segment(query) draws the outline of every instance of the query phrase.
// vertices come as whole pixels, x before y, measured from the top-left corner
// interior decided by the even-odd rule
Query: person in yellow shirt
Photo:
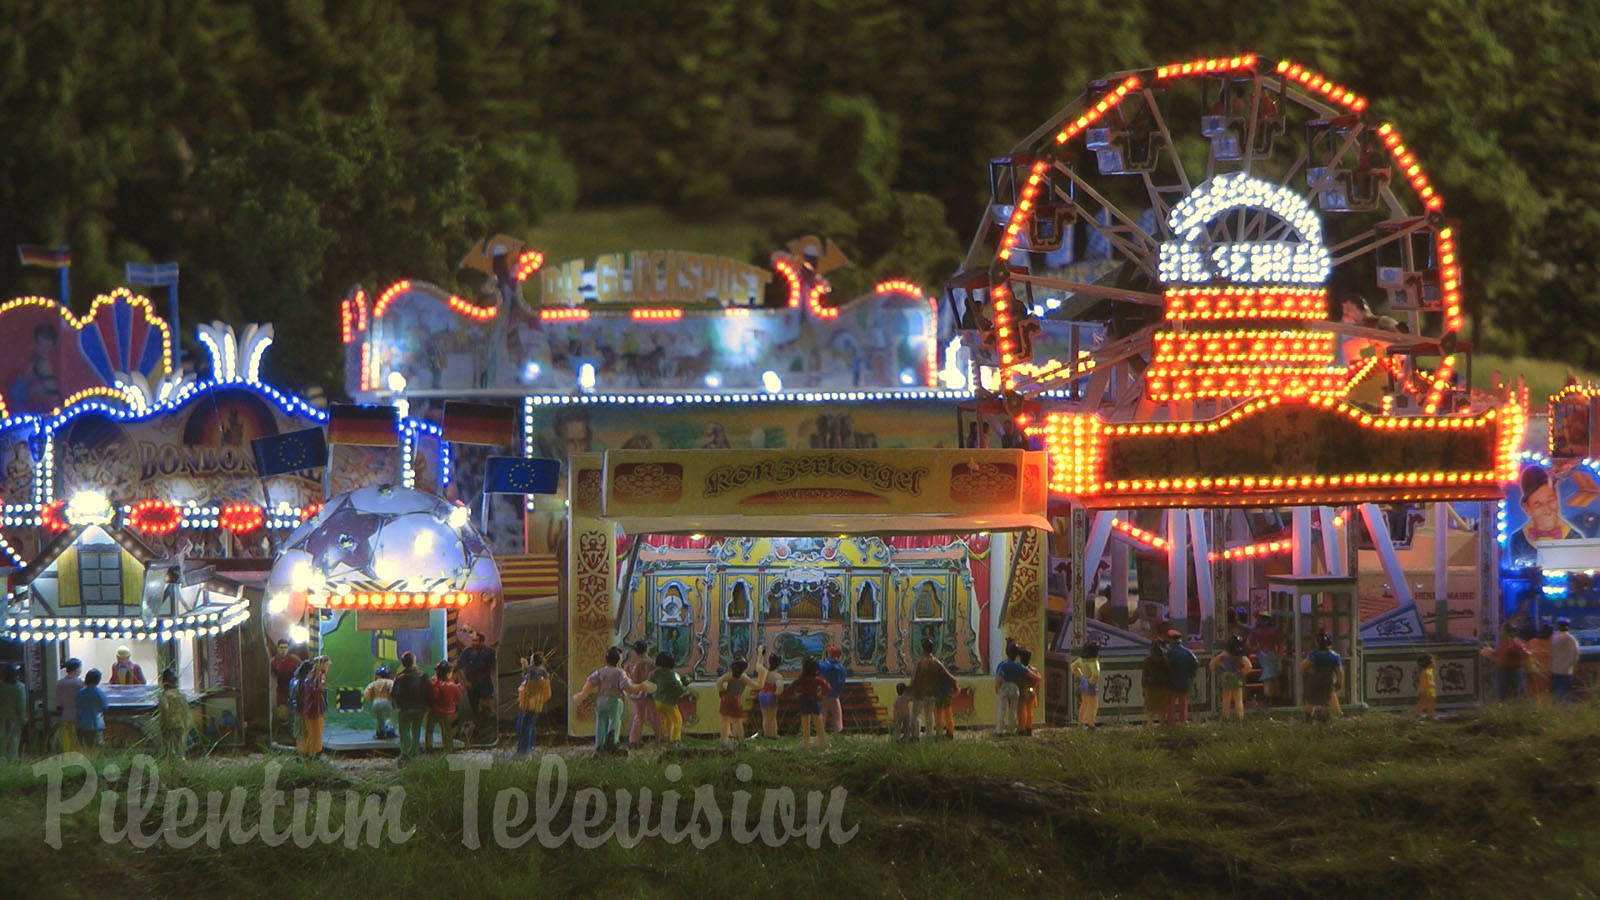
[[[1093,728],[1098,713],[1100,680],[1099,643],[1089,642],[1084,645],[1080,656],[1071,663],[1070,674],[1076,683],[1080,698],[1078,721],[1084,728]]]
[[[1418,682],[1415,714],[1430,720],[1435,718],[1436,695],[1437,691],[1434,664],[1431,654],[1422,654],[1418,660]]]

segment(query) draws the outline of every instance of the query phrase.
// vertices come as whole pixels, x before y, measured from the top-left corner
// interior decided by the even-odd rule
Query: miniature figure
[[[279,723],[290,723],[292,714],[290,707],[290,684],[302,660],[291,651],[289,640],[280,640],[275,645],[274,654],[269,664],[275,683],[275,704],[274,711]]]
[[[1169,675],[1168,687],[1170,692],[1167,724],[1187,724],[1188,708],[1195,674],[1201,663],[1183,642],[1181,634],[1175,630],[1168,630],[1166,637],[1170,648],[1167,652]]]
[[[495,649],[487,645],[485,635],[481,632],[474,632],[470,646],[461,651],[455,665],[458,680],[465,683],[469,715],[475,719],[483,715],[492,722],[496,719],[495,698],[495,683],[498,677],[497,656]]]
[[[157,705],[157,719],[162,754],[184,759],[189,734],[192,724],[191,710],[187,701],[179,690],[177,676],[170,668],[161,673],[160,680],[161,690]]]
[[[825,727],[829,727],[835,734],[843,731],[842,703],[841,702],[846,683],[847,673],[841,661],[842,651],[837,645],[829,645],[819,668],[821,677],[828,682],[829,695],[822,703]]]
[[[140,666],[131,660],[131,652],[127,646],[120,646],[116,652],[116,659],[112,666],[108,683],[114,685],[137,684],[141,685],[147,682]]]
[[[648,683],[649,699],[654,705],[656,716],[655,732],[658,739],[674,744],[682,743],[682,713],[677,704],[687,691],[687,682],[674,669],[675,661],[671,654],[663,652],[657,655]]]
[[[1579,645],[1575,636],[1570,633],[1570,620],[1564,617],[1556,619],[1556,631],[1551,640],[1551,658],[1550,671],[1552,693],[1556,702],[1570,702],[1573,698],[1572,692],[1574,671],[1579,659]]]
[[[311,678],[314,667],[314,659],[308,658],[300,663],[289,683],[289,707],[292,718],[291,725],[291,732],[295,740],[297,749],[301,748],[303,735],[303,700],[302,685]]]
[[[1280,668],[1282,636],[1270,611],[1263,611],[1257,614],[1257,625],[1250,632],[1246,640],[1246,648],[1255,650],[1260,664],[1260,681],[1263,686],[1264,700],[1269,705],[1276,705],[1280,692]]]
[[[461,685],[454,680],[455,668],[448,660],[442,660],[435,667],[435,676],[430,684],[431,692],[423,732],[425,752],[431,752],[433,748],[433,737],[435,726],[439,729],[442,749],[447,753],[453,752],[458,708],[463,693]]]
[[[85,676],[76,700],[77,743],[80,751],[92,758],[101,746],[103,734],[106,726],[105,715],[109,702],[106,692],[99,687],[102,677],[99,669],[91,669]]]
[[[938,707],[942,699],[948,706],[949,700],[945,699],[953,693],[956,681],[940,659],[934,656],[935,644],[930,638],[924,638],[921,643],[922,655],[918,662],[908,688],[912,698],[914,718],[926,729],[926,737],[933,738],[939,733],[938,721],[945,719]]]
[[[20,760],[20,748],[27,707],[25,686],[21,679],[21,666],[0,663],[0,698],[0,759],[16,762]]]
[[[811,734],[816,732],[816,749],[825,752],[827,740],[821,716],[820,702],[829,695],[829,685],[820,675],[820,666],[815,659],[808,657],[802,662],[802,674],[794,683],[793,688],[800,705],[800,730],[802,747],[807,748],[811,747]]]
[[[552,695],[552,686],[548,671],[544,667],[544,658],[542,653],[535,653],[523,662],[523,678],[517,691],[518,711],[516,723],[517,738],[516,755],[523,756],[531,752],[535,744],[536,734],[536,720]]]
[[[1153,727],[1158,721],[1166,723],[1170,704],[1170,671],[1163,643],[1159,638],[1152,638],[1149,653],[1144,661],[1141,678],[1146,726]]]
[[[1528,657],[1527,647],[1517,637],[1511,623],[1502,623],[1497,644],[1494,648],[1483,648],[1481,655],[1494,661],[1496,696],[1502,702],[1509,702],[1520,698],[1523,685],[1524,670]]]
[[[65,677],[58,679],[55,689],[56,697],[56,712],[58,719],[58,733],[61,752],[73,752],[77,750],[77,727],[76,704],[78,693],[84,685],[79,675],[82,663],[76,658],[68,658],[62,667],[66,673]]]
[[[908,691],[907,683],[896,683],[896,698],[892,707],[893,725],[898,742],[914,741],[918,739],[918,725],[913,712],[912,698]]]
[[[1434,660],[1431,654],[1423,653],[1418,660],[1418,681],[1415,712],[1417,716],[1431,720],[1435,719],[1436,701],[1437,693]]]
[[[775,739],[779,736],[777,715],[779,698],[782,692],[783,680],[778,670],[782,663],[782,657],[775,653],[767,656],[767,665],[765,669],[758,669],[757,677],[761,685],[757,695],[757,703],[762,713],[762,737]]]
[[[994,735],[999,736],[1016,733],[1018,725],[1018,708],[1022,680],[1027,670],[1017,661],[1022,649],[1014,643],[1008,643],[1005,659],[996,667],[994,684],[997,697],[997,711]]]
[[[1550,676],[1552,657],[1551,641],[1554,629],[1547,625],[1541,625],[1533,638],[1528,641],[1526,646],[1529,655],[1526,665],[1526,682],[1529,696],[1535,706],[1542,707],[1548,706],[1550,701]]]
[[[305,756],[319,756],[323,750],[322,738],[325,721],[326,703],[326,675],[330,661],[327,656],[318,656],[312,660],[312,668],[309,675],[300,679],[299,691],[300,696],[301,736],[299,748]]]
[[[1078,723],[1085,728],[1093,728],[1097,717],[1099,701],[1100,675],[1100,664],[1098,658],[1100,648],[1098,643],[1091,641],[1084,645],[1080,656],[1071,663],[1068,674],[1075,680],[1080,699],[1078,714]]]
[[[1300,673],[1306,677],[1306,720],[1325,720],[1333,712],[1330,708],[1335,694],[1342,686],[1342,661],[1338,653],[1332,650],[1332,636],[1323,631],[1318,637],[1316,650],[1310,652],[1300,665]]]
[[[1043,680],[1042,674],[1031,665],[1031,650],[1020,648],[1018,661],[1026,670],[1021,685],[1021,696],[1019,701],[1018,718],[1019,730],[1022,735],[1031,737],[1035,718],[1038,696],[1038,689]]]
[[[394,738],[395,733],[389,724],[394,717],[394,709],[391,699],[394,682],[388,667],[380,666],[375,671],[374,680],[367,685],[363,693],[363,699],[370,702],[375,722],[374,739]]]
[[[1215,655],[1210,663],[1211,670],[1219,673],[1221,701],[1221,720],[1227,722],[1231,710],[1235,712],[1238,721],[1244,722],[1244,687],[1245,679],[1253,669],[1249,659],[1245,654],[1245,638],[1238,634],[1230,638],[1224,652]]]
[[[573,701],[580,704],[591,696],[595,696],[595,749],[597,753],[613,751],[619,748],[618,729],[622,714],[624,696],[639,693],[642,689],[634,684],[620,667],[621,651],[612,646],[605,653],[605,665],[591,673],[578,693],[573,695]]]
[[[760,688],[760,682],[746,673],[747,663],[741,656],[733,660],[728,671],[718,678],[716,685],[719,701],[719,713],[721,720],[721,733],[724,744],[742,743],[744,739],[742,696],[747,687]]]
[[[405,756],[415,755],[418,751],[425,722],[426,713],[431,701],[431,686],[425,674],[417,668],[414,653],[407,651],[401,655],[401,671],[394,680],[391,692],[391,701],[396,711],[399,733],[400,752]]]
[[[628,738],[629,745],[635,747],[640,744],[645,724],[649,723],[651,732],[657,741],[662,740],[662,725],[651,697],[641,693],[628,699],[631,715]],[[637,685],[643,685],[649,682],[655,664],[647,654],[648,642],[638,639],[632,646],[632,655],[623,668],[630,681]]]

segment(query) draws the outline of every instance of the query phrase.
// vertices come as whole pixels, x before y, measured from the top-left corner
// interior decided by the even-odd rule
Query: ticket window
[[[179,640],[170,642],[171,654],[163,661],[159,643],[151,640],[129,640],[86,638],[74,638],[62,642],[62,659],[76,657],[82,664],[82,674],[96,668],[102,672],[102,683],[109,683],[111,667],[116,659],[116,652],[119,647],[128,647],[132,661],[141,667],[147,684],[158,685],[161,671],[167,666],[172,666],[178,677],[179,688],[186,690],[196,691],[194,657],[192,640]]]

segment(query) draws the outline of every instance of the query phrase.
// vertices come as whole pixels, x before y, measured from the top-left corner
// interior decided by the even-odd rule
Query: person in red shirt
[[[1529,655],[1526,645],[1518,638],[1511,624],[1507,622],[1502,624],[1498,643],[1493,649],[1485,648],[1482,655],[1494,661],[1497,698],[1503,703],[1519,699],[1523,688],[1524,671]]]
[[[269,666],[275,681],[275,711],[277,719],[280,723],[287,723],[291,721],[289,705],[289,684],[301,661],[299,657],[291,652],[289,640],[278,640]]]
[[[803,747],[809,748],[811,744],[810,733],[815,732],[818,750],[825,751],[827,745],[826,732],[822,725],[820,703],[831,694],[828,682],[820,676],[820,668],[817,660],[808,657],[803,662],[801,675],[793,684],[793,690],[799,702],[800,710],[800,730]]]
[[[454,667],[449,661],[441,661],[435,668],[436,675],[431,684],[432,689],[424,729],[424,750],[430,752],[433,748],[433,736],[435,725],[439,728],[443,748],[447,753],[453,751],[457,707],[462,696],[462,687],[453,680]]]

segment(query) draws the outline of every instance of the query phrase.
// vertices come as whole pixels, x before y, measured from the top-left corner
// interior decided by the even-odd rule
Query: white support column
[[[1410,588],[1405,579],[1405,574],[1395,551],[1384,514],[1374,503],[1364,503],[1359,507],[1363,522],[1371,536],[1385,574],[1394,590],[1398,607],[1403,607],[1414,602]]]
[[[1500,595],[1498,530],[1496,526],[1498,503],[1494,501],[1480,502],[1478,532],[1478,605],[1479,636],[1492,636],[1498,633],[1502,601]]]
[[[1320,523],[1323,554],[1326,571],[1331,575],[1343,576],[1348,574],[1340,537],[1343,527],[1335,528],[1336,511],[1330,507],[1318,507],[1318,516]]]
[[[1087,602],[1092,603],[1096,595],[1098,573],[1100,561],[1104,557],[1112,528],[1112,523],[1117,515],[1115,511],[1103,510],[1095,514],[1089,533],[1081,576],[1083,580],[1083,594]],[[1086,615],[1090,618],[1094,618],[1092,606],[1085,608]]]
[[[1011,553],[1011,534],[1007,532],[990,532],[989,598],[989,618],[988,625],[990,656],[985,662],[990,670],[1003,656],[1004,640],[1001,625]],[[1068,585],[1069,593],[1072,585]],[[1064,632],[1071,629],[1063,628]]]
[[[1248,556],[1223,563],[1229,568],[1232,579],[1233,596],[1247,601],[1251,594],[1255,561]],[[1242,537],[1247,543],[1250,539],[1250,533],[1244,513],[1240,510],[1232,510],[1224,513],[1223,519],[1228,524],[1216,541],[1219,547],[1227,547],[1225,536],[1230,533],[1235,537]]]
[[[1448,641],[1449,593],[1448,589],[1449,533],[1450,508],[1448,503],[1443,501],[1434,503],[1434,546],[1435,622],[1434,639],[1442,643]]]
[[[1203,510],[1190,510],[1187,514],[1194,562],[1197,597],[1201,620],[1200,629],[1203,634],[1209,625],[1215,621],[1215,586],[1209,554],[1211,544],[1205,522],[1206,514]]]
[[[1107,548],[1111,555],[1111,586],[1112,624],[1122,628],[1127,628],[1130,621],[1128,590],[1129,560],[1128,548],[1117,542],[1109,542]]]
[[[1168,617],[1176,629],[1185,634],[1190,633],[1187,626],[1188,596],[1187,520],[1180,510],[1172,510],[1167,513],[1168,567]]]
[[[1299,506],[1292,509],[1292,574],[1297,575],[1313,575],[1313,536],[1311,507]]]

